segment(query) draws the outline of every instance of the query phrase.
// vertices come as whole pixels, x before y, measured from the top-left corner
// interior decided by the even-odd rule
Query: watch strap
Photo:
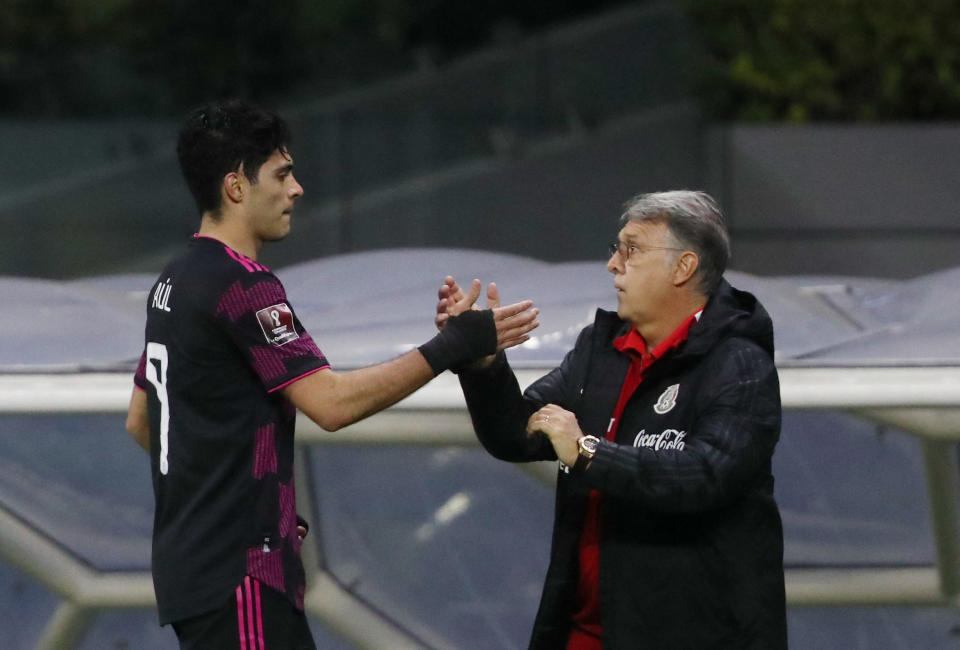
[[[596,452],[596,448],[592,453],[588,453],[588,451],[583,443],[583,439],[590,438],[592,443],[599,449],[600,439],[595,436],[586,435],[578,440],[578,453],[577,458],[574,464],[573,469],[580,472],[584,471],[592,461]]]

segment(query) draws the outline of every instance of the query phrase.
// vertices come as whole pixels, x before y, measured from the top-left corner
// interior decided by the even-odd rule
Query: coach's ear
[[[692,251],[685,251],[677,258],[673,276],[673,283],[677,286],[683,285],[693,277],[699,267],[699,258],[697,254]]]

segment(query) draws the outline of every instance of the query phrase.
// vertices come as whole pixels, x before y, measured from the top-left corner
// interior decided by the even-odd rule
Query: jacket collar
[[[670,355],[677,359],[698,358],[706,355],[719,340],[736,337],[751,339],[773,356],[774,349],[773,326],[768,313],[752,294],[733,288],[726,280],[722,280],[715,292],[710,296],[697,326],[690,330],[689,338]],[[613,340],[628,333],[632,329],[630,324],[620,319],[616,312],[598,309],[595,318],[596,336],[612,345]]]

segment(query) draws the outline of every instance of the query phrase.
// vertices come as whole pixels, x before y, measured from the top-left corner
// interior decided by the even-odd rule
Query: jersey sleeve
[[[255,372],[268,392],[276,391],[305,376],[329,366],[328,361],[297,317],[281,283],[271,272],[250,273],[231,284],[220,297],[213,314],[229,337],[246,356]]]
[[[133,379],[134,385],[142,390],[147,390],[149,386],[149,382],[146,376],[146,352],[144,351],[141,356]]]

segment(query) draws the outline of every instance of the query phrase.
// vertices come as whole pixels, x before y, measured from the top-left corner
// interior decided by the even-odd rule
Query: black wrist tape
[[[439,374],[445,370],[495,353],[497,346],[497,334],[492,310],[468,310],[459,315],[449,319],[443,329],[435,337],[418,348],[425,358],[435,374]]]

